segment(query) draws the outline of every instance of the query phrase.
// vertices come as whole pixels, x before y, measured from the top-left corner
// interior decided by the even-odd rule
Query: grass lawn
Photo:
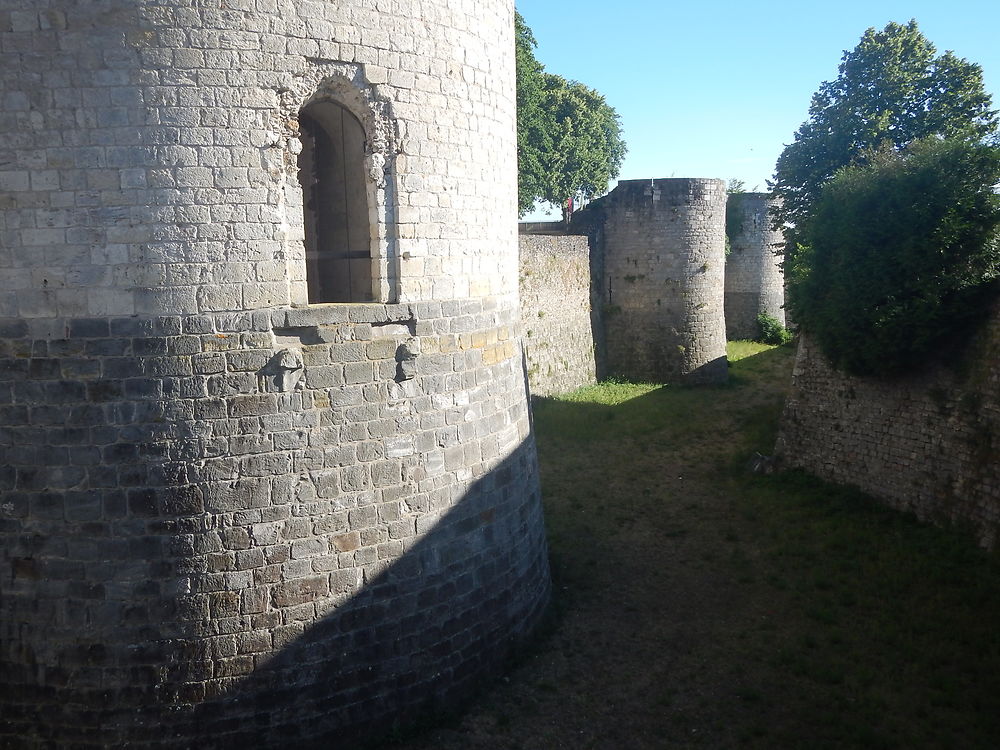
[[[415,749],[486,748],[1000,748],[1000,560],[975,548],[970,537],[920,524],[853,491],[838,488],[799,473],[752,475],[746,465],[754,452],[771,453],[794,349],[737,342],[730,344],[731,383],[694,388],[608,383],[535,404],[535,418],[554,581],[553,619],[546,632],[505,678],[482,694],[460,718],[399,745]]]

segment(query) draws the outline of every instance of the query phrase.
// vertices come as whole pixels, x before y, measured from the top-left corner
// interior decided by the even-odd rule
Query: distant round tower
[[[712,179],[671,178],[667,179],[620,181],[617,188],[599,203],[604,216],[600,245],[603,249],[604,274],[601,292],[606,333],[608,372],[634,380],[653,382],[719,382],[727,378],[725,326],[723,315],[724,229],[726,192],[724,181]]]
[[[776,201],[766,193],[742,193],[730,195],[727,208],[727,229],[730,245],[730,253],[726,260],[725,281],[725,311],[727,336],[730,340],[741,339],[754,339],[760,335],[758,314],[765,313],[785,324],[784,301],[784,280],[778,253],[784,242],[780,230],[774,229],[769,211]]]
[[[517,319],[516,175],[512,1],[399,0],[378,6],[365,0],[192,3],[187,0],[8,1],[0,14],[0,579],[0,744],[30,747],[270,747],[355,739],[461,699],[536,623],[549,594],[534,445],[530,433]]]

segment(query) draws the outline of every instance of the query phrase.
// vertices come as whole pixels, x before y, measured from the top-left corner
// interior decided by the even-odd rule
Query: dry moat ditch
[[[751,455],[770,452],[794,354],[793,349],[738,343],[730,345],[732,382],[724,386],[688,388],[607,384],[536,404],[535,416],[554,581],[552,615],[546,629],[503,677],[476,697],[463,713],[398,738],[390,746],[412,750],[595,748],[996,748],[1000,739],[1000,560],[975,548],[961,531],[944,531],[881,508],[865,496],[795,473],[759,475],[746,470]]]

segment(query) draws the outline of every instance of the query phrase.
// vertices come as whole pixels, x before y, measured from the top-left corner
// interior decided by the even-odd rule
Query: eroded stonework
[[[810,337],[800,336],[792,384],[781,421],[776,453],[785,466],[802,468],[822,478],[862,489],[898,509],[915,513],[920,519],[969,529],[984,547],[996,547],[1000,527],[1000,376],[995,365],[1000,352],[1000,309],[995,307],[992,318],[970,343],[964,362],[955,367],[934,366],[894,379],[852,377],[833,368]]]
[[[171,0],[7,1],[0,12],[0,289],[0,745],[19,747],[268,747],[354,741],[460,699],[532,629],[548,598],[548,571],[517,321],[513,13],[510,1],[402,0],[384,8],[365,1],[232,0],[220,6]],[[329,98],[356,116],[363,129],[371,241],[357,250],[369,269],[375,304],[308,305],[297,113],[316,98]]]

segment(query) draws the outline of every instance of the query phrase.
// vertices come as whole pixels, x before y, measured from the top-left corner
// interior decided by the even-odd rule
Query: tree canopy
[[[1000,179],[1000,153],[996,147],[966,139],[941,139],[933,136],[915,141],[901,152],[887,146],[872,155],[866,164],[844,168],[821,187],[789,278],[789,294],[797,322],[814,336],[832,364],[857,375],[894,374],[918,367],[926,358],[951,352],[988,309],[995,289],[988,283],[1000,274],[1000,250],[996,230],[1000,223],[1000,200],[992,188]]]
[[[844,54],[836,81],[822,83],[812,98],[808,120],[802,124],[777,161],[772,190],[783,200],[778,219],[786,225],[786,255],[794,256],[814,204],[823,185],[840,169],[852,164],[865,164],[877,150],[884,148],[902,149],[917,139],[929,136],[980,140],[996,133],[998,119],[983,85],[981,66],[957,57],[950,51],[935,57],[935,47],[920,32],[914,20],[905,25],[890,23],[881,32],[869,27],[855,49]]]
[[[606,190],[609,181],[617,175],[626,151],[618,115],[600,93],[580,83],[546,72],[534,55],[537,42],[520,14],[515,13],[515,46],[517,70],[518,208],[523,216],[538,199],[560,205],[578,193],[591,197]]]

